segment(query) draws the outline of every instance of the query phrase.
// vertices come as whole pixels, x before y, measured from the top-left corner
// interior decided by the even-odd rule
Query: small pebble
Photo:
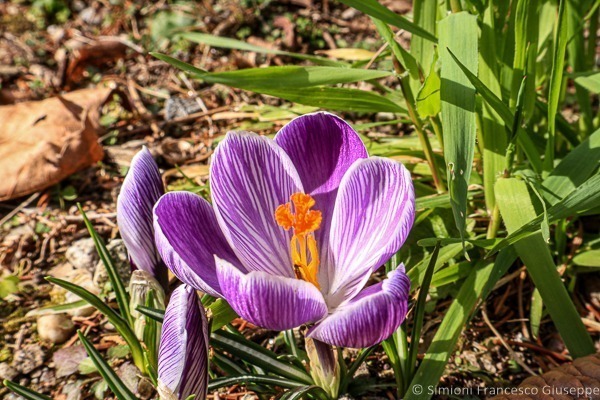
[[[43,365],[45,354],[40,345],[36,344],[30,344],[23,347],[15,351],[13,359],[12,366],[14,368],[21,373],[28,374],[37,368]]]
[[[63,343],[70,338],[74,330],[74,325],[70,318],[63,314],[52,314],[50,315],[45,315],[38,317],[37,326],[38,334],[43,340],[51,342],[54,344],[59,344]]]
[[[11,381],[18,375],[18,371],[8,364],[8,363],[4,362],[0,364],[0,379],[3,380],[11,380]]]

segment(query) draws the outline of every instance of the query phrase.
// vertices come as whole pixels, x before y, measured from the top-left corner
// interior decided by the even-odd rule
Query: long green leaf
[[[404,399],[409,400],[423,400],[431,398],[432,394],[427,388],[432,388],[437,385],[443,373],[450,356],[453,352],[461,333],[473,315],[476,304],[480,299],[484,300],[490,292],[494,285],[513,263],[516,257],[513,249],[507,249],[499,254],[494,262],[479,262],[472,267],[472,271],[461,287],[455,299],[451,304],[435,334],[434,338],[421,363],[413,379]],[[418,386],[425,390],[419,393],[410,389]]]
[[[543,238],[541,232],[537,234],[524,238],[515,243],[515,249],[524,263],[552,318],[566,345],[573,357],[581,357],[595,352],[593,343],[585,328],[579,315],[558,273],[549,249]],[[501,179],[497,182],[496,195],[502,216],[509,233],[514,232],[536,217],[534,207],[529,195],[527,185],[524,181],[514,178]]]
[[[436,28],[436,20],[438,7],[437,0],[417,0],[413,2],[413,8],[414,22],[422,28],[433,35],[434,37]],[[428,74],[427,67],[433,64],[435,53],[435,47],[434,43],[419,36],[413,36],[411,39],[411,53],[420,65],[425,69],[424,73]]]
[[[154,320],[155,321],[162,323],[164,318],[164,315],[165,311],[163,310],[156,309],[151,307],[147,307],[142,305],[138,305],[136,308],[137,312],[138,311],[142,314]]]
[[[181,37],[196,43],[205,44],[214,47],[233,49],[260,53],[265,54],[271,54],[287,56],[312,62],[319,65],[324,65],[342,67],[350,67],[350,64],[340,61],[332,60],[327,58],[284,51],[253,45],[243,41],[207,34],[195,32],[180,33]]]
[[[138,400],[135,396],[127,387],[118,376],[106,362],[101,355],[80,331],[77,331],[78,335],[81,342],[89,356],[103,378],[104,378],[108,385],[119,400]]]
[[[600,206],[600,191],[597,190],[600,185],[600,173],[597,173],[581,185],[571,192],[563,199],[548,209],[545,214],[543,213],[529,220],[492,248],[489,253],[488,256],[504,248],[538,232],[541,228],[542,222],[546,219],[551,223],[563,218],[566,218],[585,211],[592,210]]]
[[[514,121],[514,115],[507,105],[486,86],[482,83],[480,79],[474,74],[450,51],[451,56],[471,83],[482,97],[502,119],[506,126],[511,126]],[[529,161],[536,172],[540,172],[542,168],[541,158],[534,144],[531,139],[522,128],[519,128],[517,139],[527,156]]]
[[[600,72],[595,72],[597,73],[587,75],[579,76],[575,78],[575,83],[580,86],[583,87],[589,91],[594,94],[600,94]]]
[[[104,314],[122,336],[129,346],[136,366],[143,372],[145,372],[145,363],[143,354],[143,350],[139,341],[126,320],[124,319],[98,297],[87,290],[77,285],[61,279],[46,276],[46,280],[63,288],[75,294],[84,300]]]
[[[425,307],[430,286],[440,249],[440,243],[438,242],[435,247],[433,252],[429,260],[429,264],[426,271],[423,281],[419,289],[419,293],[415,308],[413,323],[413,328],[411,334],[411,344],[409,351],[408,364],[406,370],[408,374],[408,379],[412,378],[416,363],[418,351],[418,344],[421,337],[421,330],[423,323],[425,311]]]
[[[9,380],[4,380],[3,383],[6,387],[16,394],[28,400],[52,400],[52,398],[48,396],[41,394],[30,389],[13,382]]]
[[[598,129],[582,143],[566,155],[551,173],[543,182],[544,196],[551,204],[555,204],[565,197],[579,186],[585,182],[594,171],[598,169],[598,160],[600,160],[600,129]]]
[[[312,380],[307,373],[291,365],[278,360],[276,354],[255,343],[251,342],[231,333],[223,331],[213,332],[211,339],[211,344],[215,347],[226,351],[240,358],[245,361],[258,366],[263,369],[303,384],[313,384]]]
[[[238,375],[240,376],[225,377],[211,380],[208,385],[208,390],[213,391],[223,387],[226,387],[236,385],[253,383],[254,384],[259,384],[273,386],[277,386],[285,388],[295,388],[304,386],[304,384],[286,379],[263,375]]]
[[[94,242],[98,254],[104,265],[117,301],[122,316],[132,327],[133,323],[133,320],[130,313],[129,306],[129,298],[124,285],[119,276],[117,269],[112,260],[110,254],[107,249],[101,238],[97,233],[88,218],[81,205],[78,203],[79,210],[82,215],[85,224]]]
[[[507,145],[507,136],[505,130],[505,124],[503,120],[489,103],[484,102],[479,110],[481,131],[483,142],[483,166],[485,199],[488,212],[492,212],[495,206],[494,184],[496,180],[502,173],[505,167],[505,153]],[[483,44],[480,49],[479,60],[479,80],[497,97],[501,97],[501,87],[499,79],[499,68],[495,43],[496,43],[494,21],[495,2],[490,0],[485,11],[481,28],[481,37],[480,42]]]
[[[265,88],[252,88],[248,89],[259,93],[274,96],[290,101],[312,106],[334,110],[361,112],[385,112],[406,113],[406,111],[395,102],[374,92],[360,90],[356,89],[332,87],[318,87],[303,87],[289,88],[281,87],[281,89]],[[157,58],[181,69],[192,73],[198,75],[203,79],[206,72],[180,60],[161,54],[151,53]],[[243,88],[238,85],[234,87]]]
[[[392,25],[428,40],[435,43],[437,42],[437,38],[431,33],[390,10],[381,4],[376,0],[339,0],[341,2],[385,23]]]
[[[563,75],[565,63],[566,50],[568,39],[568,31],[567,6],[569,2],[566,0],[559,3],[558,23],[557,23],[554,47],[554,51],[550,81],[548,99],[548,139],[546,147],[544,163],[544,171],[546,174],[550,173],[554,166],[555,148],[556,124],[556,115],[562,90]]]
[[[372,17],[372,20],[375,25],[377,30],[382,37],[388,44],[394,55],[401,63],[403,67],[407,70],[412,80],[420,83],[419,65],[414,57],[408,52],[397,42],[393,33],[387,24],[382,21]]]
[[[278,66],[259,68],[252,68],[222,72],[210,73],[165,55],[152,53],[155,57],[174,65],[209,83],[216,83],[252,91],[260,92],[273,90],[305,88],[316,86],[331,85],[373,80],[391,76],[391,72],[387,71],[319,66]]]
[[[476,136],[475,105],[475,88],[452,59],[451,50],[461,60],[468,70],[477,71],[478,67],[478,31],[477,20],[475,16],[465,12],[460,12],[448,16],[438,23],[438,29],[440,38],[441,82],[441,88],[440,92],[442,109],[442,121],[444,141],[444,153],[447,169],[447,178],[452,207],[456,224],[462,238],[466,237],[465,232],[467,209],[467,193],[474,155]],[[462,40],[456,40],[457,35]]]
[[[305,386],[293,389],[288,391],[281,396],[279,400],[296,400],[308,398],[305,396],[312,395],[318,398],[326,400],[330,398],[329,397],[322,387],[314,385],[309,386]]]
[[[237,314],[224,299],[218,299],[207,308],[211,311],[212,316],[211,319],[211,332],[214,332],[218,330],[222,327],[230,323],[233,319],[238,318]]]

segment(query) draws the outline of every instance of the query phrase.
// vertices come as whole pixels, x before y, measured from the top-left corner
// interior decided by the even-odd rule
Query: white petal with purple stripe
[[[330,241],[331,258],[329,262],[335,265],[335,274],[327,298],[330,309],[350,299],[365,285],[371,273],[377,269],[399,249],[406,239],[414,221],[414,190],[409,171],[401,164],[389,159],[373,157],[358,161],[350,168],[342,180],[336,202],[331,226]]]
[[[157,247],[166,265],[180,280],[196,289],[218,297],[222,296],[217,276],[214,258],[215,254],[243,269],[233,251],[227,242],[217,222],[213,208],[206,200],[197,195],[187,192],[170,192],[161,197],[154,210],[154,221]]]
[[[253,271],[245,274],[226,261],[217,259],[217,271],[220,283],[224,296],[239,316],[258,326],[268,329],[281,331],[294,328],[303,324],[315,322],[323,318],[327,313],[327,307],[320,291],[311,283],[298,279],[272,275],[261,271]]]
[[[152,221],[152,210],[156,202],[164,192],[164,188],[158,167],[149,151],[145,147],[134,156],[128,173],[122,186],[117,202],[117,220],[120,232],[131,259],[136,267],[146,271],[158,278],[157,270],[161,263],[159,256],[154,243],[154,235]]]
[[[208,325],[205,313],[193,288],[183,284],[173,292],[165,313],[160,341],[158,363],[158,378],[160,387],[175,395],[177,399],[185,399],[194,393],[199,400],[206,397],[208,377]]]
[[[273,214],[278,206],[287,202],[292,194],[303,191],[298,174],[288,156],[281,148],[270,139],[250,133],[230,132],[217,148],[212,160],[210,180],[214,206],[219,223],[228,240],[242,264],[250,271],[263,271],[274,275],[294,277],[291,265],[290,244],[291,234],[277,225]]]
[[[406,317],[410,287],[410,281],[404,272],[404,267],[400,266],[397,270],[390,272],[387,279],[360,292],[355,298],[338,308],[330,315],[310,330],[307,336],[335,346],[358,348],[370,347],[386,339],[399,327]]]

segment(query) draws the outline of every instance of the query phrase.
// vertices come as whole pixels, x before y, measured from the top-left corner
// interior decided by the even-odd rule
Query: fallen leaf
[[[135,47],[124,41],[118,38],[106,38],[104,39],[95,41],[88,43],[76,42],[70,46],[72,51],[66,73],[67,82],[78,82],[82,80],[86,67],[91,65],[98,67],[113,62],[126,56],[128,50],[133,48],[135,51]]]
[[[82,361],[88,357],[84,347],[81,345],[63,348],[58,350],[53,354],[53,360],[56,370],[56,377],[59,378],[69,376],[77,372],[78,372],[79,366]]]
[[[351,61],[363,61],[371,59],[377,54],[368,50],[357,48],[339,48],[341,49],[336,49],[316,51],[315,54],[324,55],[330,58]]]
[[[70,175],[95,163],[103,158],[103,149],[98,142],[99,120],[99,108],[108,98],[113,90],[106,88],[95,88],[76,91],[41,101],[25,102],[7,106],[0,106],[0,170],[3,176],[0,186],[0,201],[12,199],[38,191],[54,185]]]

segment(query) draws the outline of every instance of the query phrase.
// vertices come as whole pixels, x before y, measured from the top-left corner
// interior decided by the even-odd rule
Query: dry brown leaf
[[[96,88],[75,91],[62,96],[34,102],[25,102],[7,106],[0,106],[0,168],[3,178],[0,182],[0,201],[12,199],[41,190],[57,183],[70,175],[95,163],[103,158],[103,150],[98,141],[100,107],[107,99],[113,90],[106,88]]]
[[[577,399],[600,399],[600,354],[593,354],[576,360],[571,364],[565,364],[539,376],[533,376],[526,379],[521,383],[515,393],[512,392],[491,398],[490,400],[526,400]]]

